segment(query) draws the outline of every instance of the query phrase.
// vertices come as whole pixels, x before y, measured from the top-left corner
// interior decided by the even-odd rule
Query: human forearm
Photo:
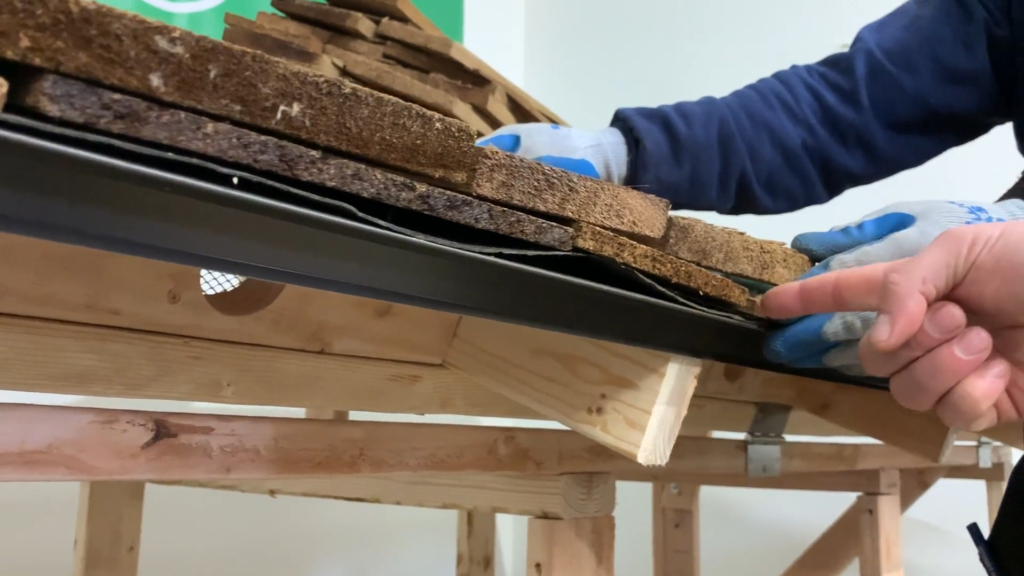
[[[815,64],[790,68],[720,98],[709,98],[654,108],[627,108],[619,110],[611,123],[626,135],[630,155],[627,184],[671,200],[675,207],[729,213],[781,213],[825,202],[851,187],[866,184],[919,165],[953,147],[973,140],[1009,118],[993,69],[1008,49],[1004,0],[919,0],[910,2],[861,31],[849,51],[831,56]]]

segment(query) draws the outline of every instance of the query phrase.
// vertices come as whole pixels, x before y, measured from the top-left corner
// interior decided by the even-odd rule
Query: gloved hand
[[[596,131],[590,131],[543,123],[526,123],[505,126],[476,142],[480,146],[490,146],[562,169],[620,185],[624,183],[628,167],[628,154],[626,142],[621,132],[611,127]]]
[[[915,255],[944,231],[959,226],[982,223],[1024,220],[1024,200],[1006,200],[998,203],[983,203],[944,201],[928,201],[897,203],[870,214],[858,221],[835,228],[827,232],[815,232],[798,235],[792,242],[792,247],[808,256],[816,265],[802,277],[810,277],[830,271],[901,259]],[[859,341],[873,325],[876,315],[872,312],[844,312],[803,317],[768,336],[765,353],[768,360],[799,368],[831,368],[852,374],[864,374],[859,358]]]

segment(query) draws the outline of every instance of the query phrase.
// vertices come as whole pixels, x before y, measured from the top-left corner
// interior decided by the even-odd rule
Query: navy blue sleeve
[[[1009,0],[911,0],[860,31],[848,51],[830,56],[817,63],[792,67],[724,96],[649,108],[618,109],[611,124],[624,133],[630,151],[628,185],[670,200],[675,209],[705,210],[728,214],[777,214],[823,203],[852,187],[867,184],[922,164],[949,149],[978,138],[996,126],[1010,121],[1013,65],[1009,39]]]

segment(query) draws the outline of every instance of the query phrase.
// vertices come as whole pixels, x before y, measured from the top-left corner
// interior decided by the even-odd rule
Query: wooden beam
[[[302,408],[318,406],[315,411],[335,412],[344,410],[412,414],[449,414],[547,420],[544,416],[456,372],[443,367],[268,348],[176,337],[126,330],[0,315],[0,360],[5,368],[0,389],[28,392]],[[687,434],[702,434],[709,430],[746,431],[755,411],[754,404],[694,397],[682,431]],[[789,429],[796,433],[831,434],[842,430],[805,413],[792,414]]]
[[[662,468],[646,467],[571,431],[383,422],[340,422],[303,419],[168,413],[0,403],[0,481],[55,481],[122,480],[171,481],[226,479],[279,479],[322,478],[342,475],[429,472],[465,472],[530,474],[611,473],[623,480],[656,481],[683,474],[746,474],[745,442],[721,439],[680,437],[668,463]],[[784,474],[874,469],[887,467],[926,468],[932,463],[886,445],[787,443],[781,449],[781,468]],[[949,461],[962,467],[977,463],[977,449],[960,445],[952,450]]]
[[[569,520],[557,520],[532,518],[528,521],[527,544],[527,574],[531,576],[614,576],[615,525],[613,516],[609,515],[604,517]]]
[[[477,318],[463,317],[444,361],[445,365],[589,438],[645,465],[662,465],[667,461],[681,428],[702,362],[612,343]]]
[[[138,330],[142,331],[321,353],[439,364],[451,339],[459,317],[429,310],[289,285],[262,310],[259,290],[241,290],[247,283],[262,284],[248,279],[239,288],[210,298],[200,290],[200,269],[10,234],[0,234],[0,268],[18,272],[0,276],[0,313]]]
[[[903,576],[902,549],[900,534],[902,513],[898,493],[887,495],[863,495],[858,498],[856,505],[859,509],[860,521],[860,539],[861,547],[859,559],[860,576]]]
[[[138,568],[145,484],[141,482],[84,482],[80,484],[79,504],[74,549],[74,562],[73,575],[78,576],[137,576]]]
[[[452,414],[486,412],[496,395],[471,382],[445,368],[437,366],[285,350],[266,347],[201,340],[67,323],[0,316],[0,361],[5,367],[0,388],[16,391],[211,402],[305,408],[313,405],[336,409],[396,411],[401,413],[434,412],[449,407]]]
[[[653,511],[653,576],[700,576],[700,541],[699,502],[700,484],[663,483],[652,483]]]
[[[284,495],[335,499],[363,502],[442,509],[457,509],[562,519],[600,516],[613,513],[615,504],[615,480],[608,474],[527,475],[515,474],[405,474],[355,475],[323,479],[272,480],[209,480],[201,482],[179,482],[174,485],[230,490],[272,496]]]
[[[494,512],[473,511],[463,510],[458,512],[456,575],[461,576],[493,576],[495,572],[494,562],[496,535],[496,518]]]
[[[799,408],[842,427],[876,439],[937,463],[942,462],[956,440],[956,432],[946,426],[932,413],[911,411],[902,407],[885,391],[820,381],[710,362],[701,375],[697,393],[704,396],[753,402],[771,402],[784,404]]]
[[[1006,479],[1008,473],[1005,466],[1012,467],[1013,461],[1012,450],[1006,446],[993,446],[993,465],[987,468],[983,468],[978,465],[955,467],[950,467],[944,478],[951,479],[979,480],[990,481],[1002,481]]]
[[[782,576],[838,576],[861,554],[861,508],[856,502],[838,519],[795,561],[788,567]],[[901,472],[899,501],[900,511],[905,512],[945,475],[945,469],[931,469],[929,470],[905,470]]]
[[[899,471],[888,469],[868,469],[852,471],[789,474],[773,477],[754,477],[735,475],[700,475],[682,474],[675,478],[676,483],[708,486],[736,487],[806,491],[845,492],[883,494],[899,493]]]

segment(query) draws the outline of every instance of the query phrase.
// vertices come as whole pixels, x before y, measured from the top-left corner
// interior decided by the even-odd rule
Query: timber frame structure
[[[228,18],[230,32],[222,43],[85,0],[6,0],[0,3],[0,73],[0,157],[0,390],[305,409],[304,419],[0,403],[0,482],[75,482],[81,484],[75,552],[75,576],[136,576],[146,483],[459,510],[458,576],[491,576],[496,512],[528,517],[528,574],[548,576],[612,576],[616,480],[652,483],[655,576],[697,575],[699,568],[699,487],[713,486],[853,492],[861,497],[788,568],[786,576],[834,576],[859,557],[862,575],[901,575],[900,515],[943,477],[984,481],[993,518],[1011,466],[1010,447],[1024,448],[1024,425],[1002,426],[976,435],[948,429],[932,414],[903,410],[878,380],[771,365],[761,354],[766,325],[756,315],[756,294],[711,263],[697,265],[678,253],[665,200],[474,146],[477,134],[511,122],[561,120],[459,46],[432,33],[408,0],[274,0],[289,17]],[[567,429],[358,421],[349,412],[449,415],[557,422]],[[834,442],[837,435],[865,438],[863,443]]]
[[[264,494],[282,494],[459,509],[458,574],[493,575],[494,513],[529,516],[528,560],[548,575],[613,575],[615,479],[645,481],[653,484],[655,574],[661,576],[699,573],[698,491],[701,485],[851,492],[862,495],[785,573],[789,576],[838,574],[857,557],[863,574],[900,574],[899,516],[941,478],[971,478],[984,482],[993,515],[1011,466],[1009,446],[1024,447],[1021,427],[999,427],[980,437],[945,429],[932,416],[903,410],[883,391],[754,370],[512,324],[248,278],[221,292],[200,287],[219,275],[183,265],[6,233],[0,236],[4,275],[0,281],[0,360],[5,368],[2,389],[31,392],[305,408],[308,419],[158,413],[62,406],[0,405],[0,480],[81,482],[76,556],[76,575],[134,576],[137,569],[145,483],[162,483]],[[371,422],[347,420],[347,411],[460,415],[557,420],[572,430]],[[835,435],[871,437],[883,443],[830,443]],[[708,437],[714,431],[748,432],[746,441]],[[817,436],[814,442],[786,441],[783,434]]]

